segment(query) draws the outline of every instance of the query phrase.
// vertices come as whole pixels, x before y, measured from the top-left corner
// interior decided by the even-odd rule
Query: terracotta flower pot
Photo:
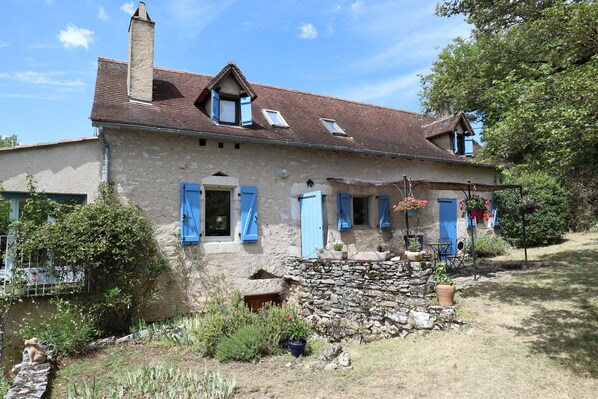
[[[453,306],[456,289],[455,285],[449,284],[436,284],[436,292],[437,296],[440,306]]]

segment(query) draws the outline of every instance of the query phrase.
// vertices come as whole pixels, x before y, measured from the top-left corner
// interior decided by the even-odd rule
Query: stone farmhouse
[[[157,239],[179,273],[174,273],[175,284],[166,284],[161,298],[147,313],[156,318],[196,308],[205,294],[202,283],[206,275],[218,276],[247,296],[276,295],[283,290],[287,257],[316,258],[320,249],[340,240],[352,255],[382,247],[398,254],[404,250],[405,214],[392,212],[392,205],[403,199],[403,175],[415,180],[472,182],[494,185],[497,173],[494,166],[470,162],[479,147],[473,139],[474,132],[463,112],[442,118],[251,82],[232,61],[214,76],[162,68],[153,66],[154,26],[142,2],[129,23],[129,61],[100,58],[91,121],[98,131],[95,137],[0,150],[0,180],[11,203],[11,218],[16,219],[25,197],[26,174],[33,175],[40,189],[57,201],[94,202],[100,181],[113,183],[120,198],[140,206],[155,228]],[[457,205],[464,196],[462,191],[414,189],[414,195],[430,202],[419,218],[410,218],[411,229],[436,242],[441,230],[454,239],[467,235],[466,221]],[[479,227],[491,229],[491,222],[480,221]],[[1,266],[10,268],[8,258]]]

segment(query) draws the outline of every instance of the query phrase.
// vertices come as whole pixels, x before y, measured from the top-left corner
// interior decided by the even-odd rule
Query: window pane
[[[268,115],[272,121],[274,125],[284,125],[279,113],[275,111],[266,111]]]
[[[236,101],[224,100],[220,99],[220,117],[219,121],[226,123],[236,123]]]
[[[368,197],[353,197],[353,221],[354,225],[369,225]]]
[[[206,236],[231,236],[231,191],[216,191],[206,190],[206,201],[205,210],[206,226],[205,230]]]

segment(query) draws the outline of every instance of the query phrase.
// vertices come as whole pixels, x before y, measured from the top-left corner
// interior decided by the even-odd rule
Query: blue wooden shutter
[[[459,132],[455,131],[453,133],[453,149],[455,154],[458,154],[459,149],[458,146],[458,133]]]
[[[252,125],[252,115],[251,98],[249,97],[241,97],[240,101],[241,109],[241,118],[242,126],[247,126]]]
[[[465,136],[465,155],[468,157],[472,157],[474,153],[473,146],[473,137],[471,136]]]
[[[390,224],[389,195],[379,195],[378,198],[379,223],[379,228],[382,230],[389,230],[391,226]]]
[[[200,239],[200,185],[195,183],[181,183],[180,192],[180,229],[181,233],[180,238],[182,244],[195,244],[199,243]]]
[[[492,205],[493,205],[492,212],[494,215],[492,225],[493,223],[493,227],[500,227],[500,221],[498,217],[498,208],[495,200],[493,200]]]
[[[351,206],[351,195],[347,193],[337,193],[337,202],[338,224],[338,231],[352,229]]]
[[[243,186],[240,188],[241,198],[241,242],[256,242],[258,239],[258,221],[257,198],[257,187],[253,186]]]
[[[212,90],[211,93],[211,116],[210,114],[211,119],[217,122],[219,122],[219,104],[220,100],[219,95],[216,91]]]

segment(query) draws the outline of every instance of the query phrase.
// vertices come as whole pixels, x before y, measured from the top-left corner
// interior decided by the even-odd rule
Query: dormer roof
[[[218,88],[221,83],[227,76],[231,76],[237,83],[242,91],[244,91],[251,99],[253,102],[257,97],[257,95],[241,71],[237,66],[235,62],[230,61],[203,89],[195,101],[196,106],[202,103],[208,98],[211,91]]]
[[[443,134],[449,133],[456,130],[457,126],[461,123],[464,131],[468,131],[471,133],[465,135],[476,135],[464,112],[460,112],[453,115],[443,116],[436,118],[431,122],[423,125],[424,134],[427,139],[433,138]]]

